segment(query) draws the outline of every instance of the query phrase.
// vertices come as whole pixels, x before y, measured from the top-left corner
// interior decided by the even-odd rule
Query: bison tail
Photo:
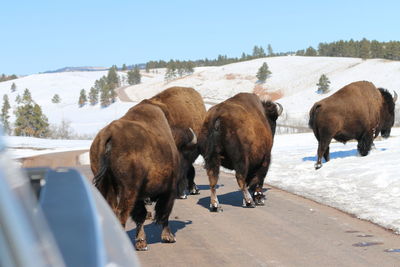
[[[217,118],[214,120],[209,124],[207,136],[206,135],[203,141],[203,144],[199,145],[201,146],[201,151],[205,161],[205,168],[208,169],[214,169],[216,164],[217,164],[217,160],[215,160],[219,155],[221,148],[220,149],[221,140],[220,135],[221,137],[221,131],[220,126],[221,122],[220,118]]]
[[[118,195],[118,188],[115,179],[112,178],[112,172],[110,169],[110,161],[112,146],[112,141],[110,136],[108,138],[100,142],[99,157],[100,166],[98,173],[94,176],[93,181],[94,186],[102,193],[103,197],[107,200],[110,193],[110,190],[113,191],[113,195],[116,196]]]
[[[309,122],[308,124],[311,129],[314,129],[316,117],[318,113],[318,111],[321,106],[320,104],[315,104],[310,111],[309,116]]]

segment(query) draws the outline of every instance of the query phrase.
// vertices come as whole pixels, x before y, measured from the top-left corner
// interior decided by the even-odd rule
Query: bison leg
[[[330,159],[330,154],[329,149],[330,151],[329,145],[326,149],[326,150],[323,156],[326,162],[328,162]]]
[[[147,248],[146,235],[144,229],[144,224],[147,214],[147,210],[145,206],[145,202],[142,200],[138,200],[140,201],[137,201],[134,207],[131,212],[131,216],[132,220],[136,223],[136,228],[135,245],[135,249],[139,251],[145,251],[149,248]]]
[[[211,169],[207,170],[207,174],[209,179],[210,189],[211,194],[210,197],[210,210],[211,212],[215,212],[222,211],[221,207],[219,204],[218,197],[217,199],[216,189],[219,176],[219,165],[218,168],[216,168],[212,170]]]
[[[247,187],[244,176],[240,174],[236,173],[236,176],[237,182],[243,194],[244,201],[245,203],[245,207],[249,208],[253,208],[256,206],[251,195],[248,190]]]
[[[369,133],[364,133],[360,139],[358,140],[358,144],[357,148],[361,156],[365,156],[368,155],[369,152],[373,143],[373,134]]]
[[[329,159],[329,146],[331,139],[330,137],[328,140],[320,140],[319,142],[317,154],[317,161],[315,165],[315,169],[318,169],[322,167],[322,159],[323,155],[325,158],[326,154],[328,154],[327,156]]]
[[[254,182],[250,185],[249,186],[251,194],[252,192],[253,199],[256,205],[259,206],[263,206],[265,203],[265,198],[266,198],[263,192],[263,190],[264,180],[269,168],[271,159],[270,156],[266,156],[261,166],[256,173],[256,176]]]
[[[189,194],[193,195],[197,195],[200,194],[199,190],[197,186],[194,181],[195,175],[195,170],[193,166],[194,165],[190,165],[187,174],[188,184]]]
[[[166,243],[172,243],[176,242],[175,236],[174,236],[170,230],[168,220],[173,207],[175,197],[175,193],[170,192],[172,193],[165,194],[159,197],[159,198],[156,203],[155,208],[155,218],[156,222],[162,225],[162,227],[161,240]]]

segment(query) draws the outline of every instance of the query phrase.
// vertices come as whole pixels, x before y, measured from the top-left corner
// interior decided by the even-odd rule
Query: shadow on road
[[[237,207],[242,207],[243,205],[243,195],[241,191],[233,191],[235,192],[230,192],[225,194],[219,195],[217,191],[217,194],[218,200],[221,205],[229,205]],[[210,197],[208,196],[209,197],[204,197],[199,199],[197,203],[198,205],[202,206],[207,209],[209,209],[210,205]],[[263,192],[266,194],[268,190],[272,189],[270,188],[263,188]]]
[[[197,185],[198,189],[201,191],[206,190],[210,190],[210,186],[208,185]],[[224,186],[224,184],[218,184],[216,188],[218,189],[219,188]]]
[[[153,222],[153,223],[145,225],[144,228],[146,235],[148,244],[160,243],[161,241],[161,232],[162,228],[161,225],[159,225]],[[171,230],[174,235],[180,230],[184,228],[188,225],[192,224],[192,220],[184,221],[171,220],[170,219],[169,224]],[[127,232],[127,233],[133,245],[135,244],[135,242],[136,228],[133,229]]]
[[[222,205],[229,205],[238,207],[242,207],[243,200],[242,202],[243,197],[242,193],[239,191],[233,191],[235,192],[230,192],[225,194],[219,195],[217,194],[219,202]],[[209,197],[204,197],[199,199],[197,203],[199,205],[205,207],[203,208],[209,209],[210,203],[210,197],[208,196]]]

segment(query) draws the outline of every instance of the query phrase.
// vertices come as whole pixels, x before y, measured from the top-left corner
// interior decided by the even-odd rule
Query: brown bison
[[[156,105],[162,109],[167,119],[177,143],[178,149],[180,151],[184,176],[187,179],[183,179],[180,184],[178,190],[178,194],[180,198],[186,198],[186,190],[191,194],[198,194],[199,191],[194,181],[195,171],[193,164],[199,154],[197,145],[187,146],[178,145],[179,141],[179,136],[185,135],[185,131],[190,128],[198,135],[205,117],[206,111],[202,97],[197,91],[192,88],[184,87],[171,87],[154,96],[149,100],[152,104]]]
[[[180,178],[180,156],[167,120],[162,110],[148,101],[146,99],[132,108],[121,118],[112,122],[98,133],[91,146],[90,151],[91,168],[95,176],[93,182],[112,208],[123,226],[125,226],[129,213],[137,226],[135,249],[140,250],[147,250],[147,244],[143,224],[146,218],[147,212],[144,201],[150,199],[156,202],[155,209],[155,220],[162,225],[161,239],[165,242],[175,242],[175,238],[168,227],[168,221],[176,196],[177,183]],[[190,142],[191,135],[190,138],[180,138],[182,146]]]
[[[322,157],[329,162],[329,145],[332,139],[345,143],[353,138],[358,141],[358,150],[361,156],[365,156],[369,153],[374,138],[380,134],[385,138],[389,137],[391,129],[394,123],[394,115],[395,103],[398,95],[394,92],[394,97],[386,90],[382,88],[377,89],[372,83],[365,81],[358,81],[345,86],[332,95],[315,103],[310,111],[309,126],[313,131],[315,136],[318,141],[317,161],[314,168],[318,169],[322,167]]]
[[[205,166],[209,180],[211,193],[210,211],[216,211],[220,210],[219,204],[216,193],[216,187],[218,180],[220,166],[233,170],[235,169],[237,182],[243,194],[245,207],[255,207],[255,205],[263,205],[264,201],[264,195],[262,189],[265,177],[269,167],[271,159],[271,152],[276,125],[276,121],[282,110],[282,106],[269,101],[262,102],[257,95],[249,93],[240,93],[213,107],[207,113],[207,115],[198,138],[200,150],[205,160]]]

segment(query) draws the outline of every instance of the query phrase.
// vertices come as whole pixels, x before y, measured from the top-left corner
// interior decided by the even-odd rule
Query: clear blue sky
[[[239,57],[242,52],[251,53],[255,44],[266,48],[268,44],[272,45],[274,52],[294,51],[312,46],[317,48],[319,42],[367,38],[381,41],[400,40],[400,26],[399,19],[400,1],[353,1],[349,0],[327,1],[292,1],[288,0],[270,1],[201,0],[195,1],[160,1],[130,1],[126,0],[102,1],[70,0],[32,1],[6,0],[1,2],[0,17],[1,32],[0,47],[0,73],[13,74],[31,74],[68,66],[105,66],[142,63],[153,60],[216,58],[218,54]]]

